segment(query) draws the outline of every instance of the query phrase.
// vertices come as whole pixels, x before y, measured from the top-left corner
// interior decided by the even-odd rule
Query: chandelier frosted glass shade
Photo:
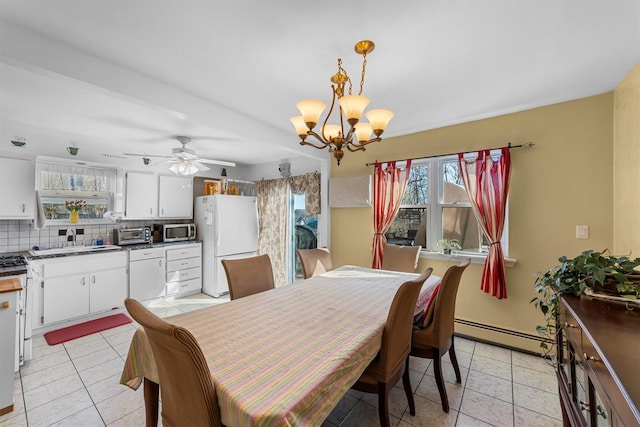
[[[342,60],[338,57],[338,72],[331,77],[332,101],[321,127],[320,131],[313,130],[320,121],[326,106],[324,102],[317,100],[305,100],[298,102],[296,106],[301,114],[290,119],[300,139],[300,145],[309,145],[318,149],[328,148],[339,164],[344,155],[344,147],[350,151],[365,150],[366,145],[373,142],[381,141],[381,136],[394,114],[388,109],[375,109],[364,112],[370,102],[369,98],[361,94],[364,84],[366,61],[366,56],[373,51],[375,44],[371,41],[365,40],[358,42],[355,46],[355,52],[363,56],[360,90],[358,94],[351,94],[352,84],[346,71],[342,66]],[[332,121],[340,124],[328,124],[335,107],[337,115]],[[313,137],[319,144],[306,140],[309,135]],[[362,121],[363,112],[369,122]],[[348,83],[348,94],[345,94],[345,88]]]
[[[173,163],[169,168],[170,171],[176,174],[185,176],[192,175],[198,172],[199,169],[194,163],[187,160],[182,160],[182,159]]]

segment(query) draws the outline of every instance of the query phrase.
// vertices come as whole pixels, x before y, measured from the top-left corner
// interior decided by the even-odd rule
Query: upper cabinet
[[[0,182],[2,182],[0,193],[1,197],[0,208],[0,218],[7,219],[34,219],[35,191],[35,171],[33,162],[24,159],[0,158]]]
[[[157,175],[147,173],[131,172],[127,172],[126,177],[126,190],[125,213],[125,218],[136,219],[145,219],[156,218],[158,215],[158,180]]]
[[[160,175],[159,178],[159,209],[158,216],[162,218],[193,218],[193,178],[189,177],[173,176]]]
[[[126,177],[125,218],[132,219],[177,218],[192,218],[193,208],[193,177],[186,177],[158,175],[139,172],[127,172]]]

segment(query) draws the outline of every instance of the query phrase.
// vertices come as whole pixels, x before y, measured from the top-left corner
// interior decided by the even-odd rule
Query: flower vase
[[[74,224],[78,223],[79,219],[79,211],[73,210],[75,211],[70,211],[70,215],[69,217],[70,223]]]

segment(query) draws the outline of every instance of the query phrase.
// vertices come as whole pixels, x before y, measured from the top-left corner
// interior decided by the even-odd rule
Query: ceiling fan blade
[[[235,162],[231,162],[219,160],[210,159],[202,158],[198,158],[197,161],[200,162],[204,163],[217,165],[231,167],[236,167],[236,163]]]
[[[197,167],[199,171],[204,171],[209,170],[211,169],[198,161],[193,161],[192,164]]]
[[[167,158],[171,158],[174,156],[160,155],[143,154],[129,153],[123,153],[123,155],[128,156],[148,157]]]
[[[156,165],[162,165],[166,164],[175,163],[179,160],[171,158],[170,159],[157,163],[153,164]]]

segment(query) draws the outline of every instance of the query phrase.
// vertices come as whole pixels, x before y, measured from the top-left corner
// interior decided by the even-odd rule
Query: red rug
[[[55,345],[78,338],[119,326],[133,322],[130,318],[124,314],[121,313],[101,318],[53,331],[44,334],[44,338],[49,345]]]

